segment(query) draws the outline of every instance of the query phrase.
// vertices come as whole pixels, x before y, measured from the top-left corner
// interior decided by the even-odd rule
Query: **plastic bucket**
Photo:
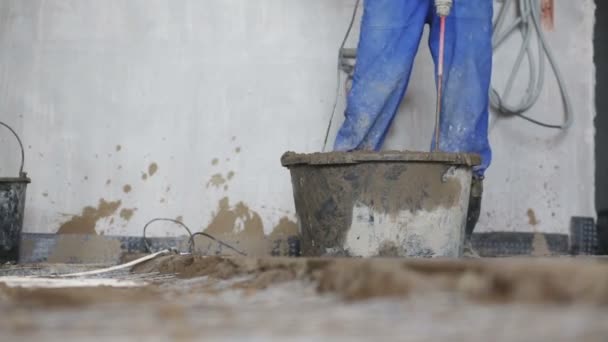
[[[23,223],[27,184],[31,181],[23,171],[24,161],[24,150],[21,140],[13,129],[1,121],[0,126],[7,128],[16,138],[19,144],[21,151],[21,160],[18,177],[0,177],[0,262],[14,262],[18,261],[20,240]]]
[[[282,165],[290,169],[296,210],[301,232],[301,251],[303,256],[353,256],[362,257],[385,256],[429,257],[458,257],[462,255],[465,228],[472,176],[472,168],[480,162],[479,156],[467,154],[407,152],[341,152],[306,154],[287,153],[282,156]]]

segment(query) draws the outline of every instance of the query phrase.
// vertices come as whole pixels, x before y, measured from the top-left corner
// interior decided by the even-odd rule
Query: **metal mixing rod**
[[[434,151],[438,153],[440,142],[440,117],[442,100],[443,80],[444,58],[445,34],[446,18],[450,13],[452,6],[453,0],[435,0],[435,5],[437,14],[440,18],[440,28],[439,51],[437,73],[437,97],[436,112],[435,135],[435,144]]]

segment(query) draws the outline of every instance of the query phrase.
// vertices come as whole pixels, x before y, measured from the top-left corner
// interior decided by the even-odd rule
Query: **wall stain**
[[[48,195],[48,192],[43,192],[42,195],[44,197],[48,197],[49,193]]]
[[[154,174],[158,171],[158,167],[157,163],[154,162],[150,164],[148,168],[148,173],[150,177],[154,176]]]
[[[235,205],[230,205],[228,197],[224,197],[218,202],[218,206],[212,217],[211,221],[203,231],[227,242],[251,256],[274,255],[288,255],[289,251],[288,239],[295,236],[299,236],[299,225],[287,217],[282,217],[269,235],[265,235],[262,219],[258,213],[250,208],[243,202],[239,202]],[[233,251],[223,248],[216,243],[198,235],[195,239],[197,250],[205,254],[233,254]]]
[[[124,193],[128,193],[131,192],[132,188],[133,187],[129,184],[127,184],[123,186],[123,191]]]
[[[122,169],[122,165],[118,165],[117,169],[120,170]]]
[[[208,188],[211,186],[218,188],[225,183],[226,183],[226,179],[219,173],[212,175],[210,179],[207,183],[206,187]]]
[[[113,240],[99,236],[91,236],[85,238],[81,236],[73,236],[66,235],[57,238],[57,243],[46,261],[50,263],[99,263],[116,262],[116,257],[122,253],[121,244],[120,240]]]
[[[264,233],[263,224],[260,216],[257,212],[253,211],[243,202],[239,202],[233,207],[230,206],[228,197],[224,197],[219,201],[217,209],[210,224],[206,227],[205,232],[211,234],[231,234],[243,237],[263,237]]]
[[[249,255],[268,255],[269,245],[264,235],[264,226],[262,219],[258,213],[252,210],[243,202],[239,202],[233,206],[230,205],[228,197],[224,197],[218,203],[218,207],[213,216],[210,223],[203,231],[234,245],[237,248],[244,251]],[[207,239],[196,239],[199,250],[209,253],[211,249],[225,253],[233,253],[226,249],[218,249],[219,246],[214,242]]]
[[[116,148],[115,148],[117,152],[120,151],[121,151],[122,147],[121,145],[116,145]]]
[[[184,223],[183,222],[183,216],[179,215],[181,216],[177,216],[175,219],[176,221]]]
[[[84,176],[84,179],[85,181],[88,180],[88,176]]]
[[[288,239],[292,237],[299,236],[299,227],[297,223],[291,220],[286,216],[281,218],[278,224],[274,227],[272,231],[268,236],[268,240],[272,243],[271,254],[276,256],[283,255],[289,255],[289,246]]]
[[[231,180],[234,177],[235,173],[234,171],[229,171],[227,175],[227,180]]]
[[[534,236],[532,246],[532,250],[531,255],[534,256],[540,257],[541,256],[550,256],[551,254],[548,244],[545,237],[542,233],[535,233]]]
[[[141,179],[145,181],[146,179],[147,181],[148,176],[145,172],[142,172]]]
[[[213,158],[211,164],[214,165],[218,165],[219,161],[219,159],[217,158]]]
[[[96,234],[95,226],[100,219],[109,217],[113,215],[121,205],[121,201],[107,202],[102,198],[100,198],[97,208],[89,206],[83,208],[80,215],[75,215],[68,221],[63,223],[58,229],[57,234]]]
[[[104,184],[109,185],[111,184],[111,179],[106,180],[106,183]]]
[[[123,208],[122,210],[121,208],[120,214],[119,214],[122,219],[126,221],[130,221],[130,220],[134,214],[134,212],[138,209],[136,208]]]
[[[540,221],[537,220],[535,213],[533,209],[529,208],[527,211],[528,221],[529,219],[529,224],[533,226],[536,226]]]
[[[161,203],[165,203],[165,199],[163,198],[161,198],[159,202]]]
[[[229,189],[228,185],[224,185],[223,190],[226,191]]]
[[[284,216],[280,220],[278,224],[274,228],[269,237],[273,240],[281,238],[286,238],[292,236],[299,235],[299,229],[298,224],[294,221],[290,220],[288,217]]]
[[[241,147],[236,147],[235,150],[236,153],[240,153],[241,151]]]

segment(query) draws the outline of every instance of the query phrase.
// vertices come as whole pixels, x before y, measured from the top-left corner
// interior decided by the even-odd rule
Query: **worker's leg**
[[[352,88],[348,96],[344,122],[337,135],[334,150],[347,151],[358,149],[379,149],[406,89],[429,9],[429,0],[366,0],[364,4],[364,11]]]
[[[476,176],[482,177],[491,161],[491,151],[488,138],[489,97],[492,63],[492,0],[468,0],[454,2],[452,10],[446,21],[444,87],[440,129],[440,150],[451,152],[470,152],[479,154],[482,158],[482,165],[475,169]],[[436,65],[439,51],[439,35],[440,29],[439,18],[433,13],[431,20],[431,32],[429,42],[432,55]]]
[[[446,26],[444,84],[440,130],[439,150],[453,152],[471,152],[479,154],[483,162],[475,171],[469,202],[465,232],[465,253],[475,255],[471,242],[471,237],[480,214],[483,186],[483,175],[491,161],[491,151],[488,138],[489,92],[492,64],[492,0],[468,0],[454,2],[451,14],[447,19]],[[432,55],[437,66],[440,27],[439,18],[433,13],[431,20],[431,32],[429,42]]]

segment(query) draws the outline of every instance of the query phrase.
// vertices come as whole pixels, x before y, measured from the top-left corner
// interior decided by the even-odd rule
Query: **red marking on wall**
[[[541,3],[541,20],[542,24],[545,29],[545,30],[552,31],[554,28],[554,0],[542,0]]]

